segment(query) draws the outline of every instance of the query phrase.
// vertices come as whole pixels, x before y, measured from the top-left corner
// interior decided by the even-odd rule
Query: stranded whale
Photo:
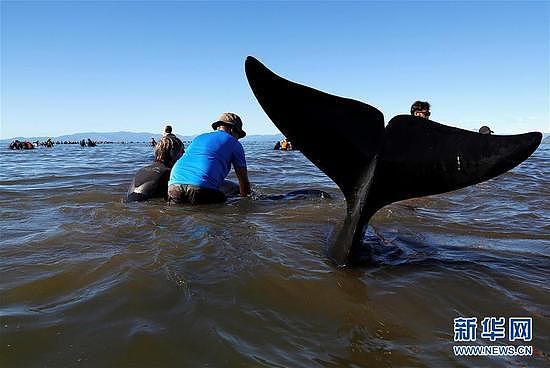
[[[343,226],[329,250],[329,257],[338,265],[343,266],[352,263],[362,244],[363,231],[372,216],[381,208],[396,201],[451,191],[493,178],[517,166],[531,155],[541,142],[542,134],[537,132],[509,136],[485,135],[440,124],[430,120],[408,115],[394,116],[385,128],[383,114],[373,106],[354,100],[331,95],[287,80],[276,75],[253,57],[247,57],[245,64],[246,76],[253,92],[261,106],[273,122],[288,139],[300,146],[302,153],[333,180],[343,192],[347,203],[347,214]],[[329,149],[324,142],[332,142]]]

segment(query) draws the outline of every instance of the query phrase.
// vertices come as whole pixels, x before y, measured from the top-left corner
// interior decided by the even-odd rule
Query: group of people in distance
[[[430,105],[428,102],[424,101],[415,101],[412,105],[410,111],[411,115],[419,117],[428,119],[431,115],[430,110]],[[490,134],[495,133],[487,126],[485,125],[481,127],[480,128],[478,132],[482,134]]]
[[[83,139],[79,142],[75,141],[64,141],[60,142],[60,141],[54,142],[50,137],[45,141],[40,142],[39,140],[33,142],[27,141],[23,141],[15,140],[10,143],[9,148],[15,150],[24,150],[33,149],[39,146],[44,146],[42,147],[51,148],[55,146],[53,145],[60,144],[79,144],[83,147],[95,147],[99,143],[88,138],[87,140]],[[99,142],[102,143],[114,143],[112,142]]]
[[[9,146],[9,149],[16,150],[24,150],[33,149],[36,147],[35,146],[32,142],[28,141],[23,141],[15,140],[11,142]]]
[[[239,140],[247,135],[242,128],[242,122],[239,116],[233,113],[224,113],[212,125],[213,132],[202,134],[194,138],[186,152],[182,141],[173,134],[171,126],[166,127],[163,136],[155,147],[155,162],[137,171],[128,191],[126,201],[141,201],[156,197],[163,197],[170,202],[181,204],[199,204],[220,203],[225,201],[228,194],[238,193],[242,196],[246,196],[251,193],[244,150]],[[238,185],[225,179],[230,170],[232,165],[239,181]]]
[[[33,149],[39,146],[43,146],[48,148],[52,148],[54,145],[54,143],[50,137],[46,141],[42,142],[38,141],[38,140],[34,142],[27,141],[23,141],[15,140],[10,143],[9,148],[13,150],[26,150]]]

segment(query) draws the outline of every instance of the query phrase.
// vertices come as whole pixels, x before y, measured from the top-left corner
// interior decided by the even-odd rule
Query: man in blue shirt
[[[239,191],[241,196],[247,196],[250,192],[250,185],[248,177],[244,149],[238,140],[246,135],[242,128],[242,122],[239,116],[233,113],[225,113],[211,126],[215,131],[197,136],[188,147],[185,153],[172,168],[168,185],[168,195],[171,201],[178,203],[200,204],[224,202],[226,198],[224,194],[220,189],[233,164],[239,182]]]

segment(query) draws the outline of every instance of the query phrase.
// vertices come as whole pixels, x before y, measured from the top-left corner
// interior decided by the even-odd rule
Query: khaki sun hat
[[[216,122],[212,123],[212,127],[215,131],[221,124],[229,125],[236,129],[239,135],[239,138],[242,138],[246,136],[246,132],[242,128],[242,122],[240,118],[237,114],[227,112],[222,114]]]

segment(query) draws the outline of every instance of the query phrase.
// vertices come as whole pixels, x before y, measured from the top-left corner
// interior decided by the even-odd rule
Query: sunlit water
[[[262,367],[511,366],[548,366],[550,362],[550,286],[550,145],[545,143],[521,166],[491,181],[450,193],[396,204],[383,208],[372,220],[365,238],[365,248],[372,258],[369,264],[351,269],[337,269],[326,259],[326,250],[345,217],[345,202],[337,187],[299,152],[272,151],[270,143],[245,143],[250,177],[257,194],[279,194],[302,188],[322,189],[334,195],[332,199],[285,200],[278,201],[243,199],[220,205],[192,207],[169,206],[161,200],[127,204],[121,202],[134,173],[152,160],[152,149],[144,144],[102,145],[92,148],[64,145],[27,151],[11,151],[2,146],[0,163],[0,367],[167,367]],[[526,316],[533,319],[533,357],[462,358],[453,356],[453,319],[457,317]],[[479,338],[476,344],[492,344]],[[506,339],[493,344],[511,344]]]

